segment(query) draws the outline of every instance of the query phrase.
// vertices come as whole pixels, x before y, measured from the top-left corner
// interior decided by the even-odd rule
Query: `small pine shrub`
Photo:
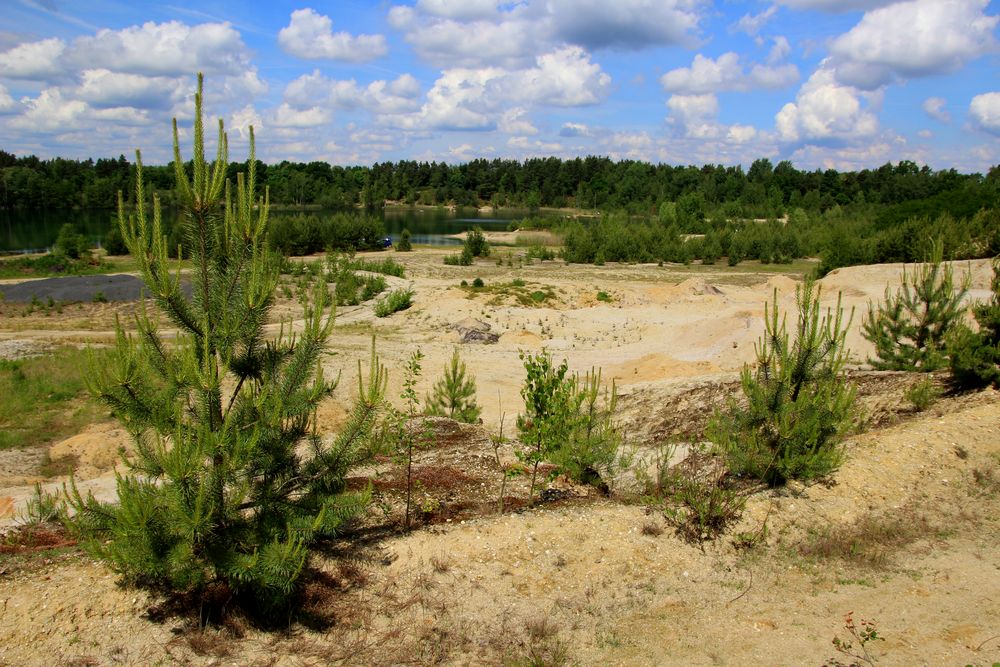
[[[467,232],[464,244],[464,250],[468,250],[469,254],[473,257],[489,257],[491,249],[489,244],[486,240],[484,233],[480,227],[477,227]]]
[[[382,318],[386,317],[396,312],[407,309],[412,305],[413,289],[398,289],[391,292],[385,297],[376,302],[374,308],[374,312],[377,317]]]
[[[396,245],[395,249],[399,252],[408,252],[412,251],[411,234],[408,229],[404,228],[401,233],[399,242]]]
[[[263,335],[279,277],[276,256],[267,245],[268,200],[255,198],[254,132],[250,127],[248,172],[226,188],[227,142],[220,122],[215,162],[205,161],[201,77],[195,93],[193,179],[185,170],[175,124],[174,157],[177,196],[185,212],[185,232],[192,240],[192,298],[170,272],[158,198],[154,194],[152,220],[146,213],[141,157],[137,151],[135,213],[128,219],[119,193],[119,227],[155,304],[180,331],[168,345],[158,333],[157,317],[136,316],[134,337],[117,327],[117,344],[109,362],[92,357],[91,389],[132,434],[136,448],[127,461],[129,470],[117,477],[117,502],[107,503],[81,494],[72,481],[68,501],[76,512],[69,525],[84,547],[133,585],[198,596],[219,585],[260,610],[285,609],[293,598],[314,541],[339,534],[346,522],[364,509],[371,493],[347,490],[346,472],[367,460],[374,448],[373,429],[384,406],[385,372],[373,351],[369,382],[359,381],[357,398],[343,431],[332,441],[316,437],[315,418],[319,402],[331,394],[335,385],[324,378],[320,358],[334,327],[322,289],[305,308],[301,330],[272,339]]]
[[[460,254],[446,255],[443,260],[445,265],[460,266],[470,266],[473,261],[473,256],[468,247],[464,247]]]
[[[729,469],[734,473],[760,479],[774,487],[790,479],[808,479],[824,476],[837,468],[841,460],[840,441],[852,424],[855,390],[842,375],[848,356],[844,341],[849,324],[844,322],[839,297],[835,313],[820,317],[819,302],[820,292],[809,279],[796,291],[797,315],[793,339],[787,332],[784,317],[779,315],[776,290],[772,306],[765,309],[765,335],[756,346],[756,366],[744,366],[741,377],[745,406],[733,400],[727,411],[716,413],[708,425],[708,435],[725,457]]]
[[[904,398],[913,406],[916,411],[921,412],[925,410],[939,398],[941,394],[939,390],[930,379],[925,379],[916,383],[904,391]]]
[[[472,287],[477,288],[482,288],[486,285],[481,277],[477,277],[473,280],[472,285]]]
[[[958,388],[967,389],[979,388],[991,385],[1000,388],[1000,258],[993,262],[992,297],[989,302],[975,304],[972,309],[978,325],[978,331],[974,331],[963,324],[957,325],[948,340],[948,346],[951,380]]]
[[[459,351],[455,349],[448,366],[445,368],[443,377],[433,386],[432,393],[425,397],[426,412],[430,415],[446,416],[455,420],[467,423],[474,423],[478,420],[481,410],[476,401],[476,384],[474,376],[467,376],[466,364],[460,359]]]
[[[946,340],[954,326],[959,323],[965,312],[962,302],[969,287],[968,279],[956,289],[951,265],[942,263],[942,243],[934,242],[929,259],[910,274],[904,270],[901,288],[893,294],[887,287],[883,302],[877,306],[869,304],[868,314],[863,323],[863,336],[875,345],[877,358],[868,360],[876,369],[930,372],[944,367],[947,363]]]

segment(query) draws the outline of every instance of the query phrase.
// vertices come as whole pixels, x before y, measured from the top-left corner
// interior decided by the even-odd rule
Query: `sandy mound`
[[[115,423],[101,423],[88,426],[79,434],[72,436],[49,447],[49,457],[54,463],[68,458],[73,465],[74,475],[79,479],[89,479],[103,474],[113,469],[120,461],[120,451],[130,445],[131,439],[125,430]]]

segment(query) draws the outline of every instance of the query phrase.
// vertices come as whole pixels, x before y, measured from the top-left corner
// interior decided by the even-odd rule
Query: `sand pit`
[[[146,614],[157,599],[118,586],[105,568],[79,557],[23,566],[8,575],[0,562],[0,664],[182,663],[187,664],[311,664],[503,664],[561,648],[575,664],[818,664],[835,655],[831,642],[848,610],[879,619],[884,664],[986,664],[1000,657],[989,620],[1000,613],[996,529],[1000,519],[997,493],[981,480],[1000,455],[1000,411],[995,391],[971,399],[949,398],[926,414],[910,414],[903,405],[901,379],[869,378],[863,412],[879,417],[875,427],[849,441],[847,462],[829,486],[796,487],[755,495],[744,521],[727,538],[700,546],[684,543],[667,527],[661,511],[582,494],[558,480],[552,481],[554,502],[536,509],[467,517],[456,500],[444,497],[458,519],[428,525],[410,535],[379,536],[352,563],[359,577],[351,580],[338,559],[322,555],[315,561],[339,586],[329,594],[336,622],[322,632],[298,625],[279,635],[247,627],[238,639],[219,628],[193,634],[180,618],[152,623]],[[443,265],[448,249],[394,253],[414,291],[413,307],[387,318],[374,318],[370,303],[341,309],[324,366],[329,378],[342,371],[339,387],[318,415],[322,437],[337,431],[357,384],[358,360],[365,370],[374,333],[379,358],[389,371],[388,398],[401,408],[402,366],[418,346],[425,356],[416,394],[428,393],[457,348],[477,382],[483,423],[426,455],[425,471],[471,480],[465,494],[494,502],[500,480],[489,438],[504,418],[505,436],[513,435],[524,371],[518,354],[546,349],[578,373],[598,368],[620,388],[622,417],[645,457],[655,443],[686,437],[694,421],[700,427],[738,386],[738,374],[764,329],[764,305],[777,289],[780,308],[791,315],[800,275],[781,267],[579,266],[551,260],[510,267],[482,258],[469,268]],[[113,499],[115,454],[122,442],[113,427],[97,426],[21,462],[0,491],[0,513],[10,518],[24,505],[44,458],[76,460],[84,477],[80,490]],[[799,551],[820,529],[853,527],[864,516],[919,520],[940,528],[888,554],[883,569],[865,569],[850,563],[808,560]],[[859,332],[867,303],[898,283],[902,265],[844,268],[823,279],[822,307],[834,307],[839,291],[848,310],[856,310],[847,339],[857,365],[872,351]],[[33,313],[1,322],[0,338],[58,344],[79,333],[60,333],[58,315]],[[549,302],[525,304],[459,288],[477,277],[494,286],[520,280],[556,295]],[[989,261],[967,263],[975,295],[989,288]],[[734,536],[756,531],[766,515],[770,526],[762,545],[748,551]],[[498,335],[495,344],[462,343],[453,325]],[[292,318],[300,311],[294,298],[279,297],[277,312]],[[204,637],[225,637],[225,653],[206,646]],[[612,297],[611,303],[595,299],[601,290]],[[64,478],[42,480],[56,488]]]

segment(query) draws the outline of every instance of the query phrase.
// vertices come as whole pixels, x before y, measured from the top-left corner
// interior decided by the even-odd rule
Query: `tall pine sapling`
[[[158,196],[154,196],[150,220],[141,161],[137,151],[135,210],[127,217],[120,193],[118,226],[154,303],[178,331],[174,343],[159,334],[156,320],[144,311],[135,319],[136,334],[128,334],[119,323],[114,361],[94,368],[93,391],[119,418],[133,438],[136,450],[127,460],[129,471],[117,479],[118,503],[99,503],[91,494],[84,498],[72,483],[70,503],[77,513],[71,525],[86,548],[131,583],[174,591],[202,592],[207,586],[220,584],[268,609],[288,603],[307,560],[310,542],[334,534],[366,505],[368,493],[346,493],[345,473],[370,454],[372,430],[384,400],[385,374],[373,352],[367,385],[359,367],[358,398],[344,429],[332,442],[316,435],[316,408],[336,385],[324,379],[320,358],[334,325],[324,289],[316,291],[298,333],[283,330],[274,341],[266,338],[264,329],[274,298],[280,259],[267,248],[268,195],[257,200],[253,128],[247,174],[239,174],[234,188],[227,180],[227,139],[220,120],[215,161],[209,164],[204,157],[201,74],[195,98],[193,179],[186,175],[174,120],[174,160],[177,194],[183,210],[183,237],[191,250],[190,297],[185,294],[180,273],[171,276]]]
[[[478,420],[481,410],[476,401],[476,382],[474,376],[467,376],[466,363],[460,359],[457,347],[453,352],[449,365],[445,368],[443,377],[436,382],[432,389],[432,393],[425,397],[426,414],[444,416],[466,423],[474,423]]]
[[[820,290],[808,279],[796,292],[797,318],[792,339],[787,331],[785,317],[779,315],[776,290],[772,306],[765,309],[765,335],[755,347],[757,360],[754,367],[744,366],[741,376],[745,405],[733,400],[727,411],[716,413],[707,429],[709,437],[723,453],[730,471],[765,481],[773,487],[791,479],[818,478],[835,470],[841,459],[840,442],[853,421],[855,390],[843,375],[848,353],[844,343],[849,321],[845,324],[839,296],[835,313],[821,317],[819,306]]]
[[[875,345],[876,358],[868,360],[876,369],[931,372],[947,365],[946,339],[950,331],[962,319],[966,309],[962,303],[970,284],[968,278],[956,289],[951,263],[942,263],[942,243],[938,241],[933,244],[929,258],[910,273],[904,269],[901,287],[894,294],[887,286],[884,300],[879,306],[869,303],[868,314],[862,326],[863,335]]]
[[[962,324],[957,325],[948,341],[948,351],[952,380],[959,388],[978,388],[990,385],[1000,388],[1000,257],[993,260],[992,297],[990,301],[973,305],[972,311],[978,325],[978,332]]]

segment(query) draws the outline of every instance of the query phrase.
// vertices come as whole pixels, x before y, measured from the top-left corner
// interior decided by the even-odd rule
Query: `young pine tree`
[[[467,376],[466,363],[460,360],[459,352],[455,348],[449,364],[445,369],[443,377],[436,382],[431,393],[425,397],[426,414],[444,416],[466,423],[474,423],[478,420],[481,410],[476,401],[476,382],[474,376]]]
[[[990,385],[1000,388],[1000,258],[993,261],[992,297],[990,301],[974,305],[972,310],[978,325],[978,331],[974,331],[963,324],[957,325],[948,341],[948,350],[952,379],[956,385],[962,388],[978,388]]]
[[[951,265],[942,262],[942,244],[937,242],[932,245],[930,258],[911,273],[904,272],[901,288],[894,293],[886,288],[884,301],[877,306],[869,304],[868,314],[862,326],[864,336],[875,345],[876,358],[868,360],[876,369],[931,372],[947,365],[946,339],[950,331],[963,317],[965,309],[962,303],[969,286],[968,279],[956,289]]]
[[[732,403],[728,412],[718,412],[709,424],[708,435],[723,453],[730,471],[763,480],[772,487],[789,480],[820,477],[833,471],[839,464],[841,455],[839,443],[851,423],[856,390],[842,376],[847,357],[844,341],[849,322],[845,324],[839,298],[835,315],[820,317],[819,304],[820,293],[809,279],[796,291],[797,319],[792,340],[786,329],[785,316],[779,316],[776,291],[772,306],[765,311],[766,334],[756,346],[756,367],[744,366],[741,378],[746,404]]]
[[[331,443],[315,435],[316,406],[335,386],[324,379],[319,359],[334,324],[323,290],[306,307],[301,332],[267,340],[264,331],[278,278],[278,258],[267,247],[268,196],[255,200],[254,134],[251,127],[248,173],[239,175],[234,188],[226,179],[227,139],[220,120],[216,158],[211,165],[205,161],[201,77],[195,98],[193,180],[186,175],[174,121],[174,158],[178,194],[184,211],[183,234],[191,252],[190,296],[185,295],[180,274],[171,275],[158,198],[154,194],[151,220],[137,151],[135,212],[127,217],[119,194],[119,228],[154,302],[178,332],[172,344],[159,333],[155,319],[144,312],[136,318],[134,336],[119,326],[113,362],[94,368],[93,392],[114,411],[135,440],[135,452],[128,458],[129,472],[117,479],[118,502],[109,504],[82,497],[73,484],[70,501],[77,514],[72,524],[86,548],[131,583],[175,591],[198,591],[219,583],[269,609],[287,603],[306,562],[311,541],[334,533],[365,506],[367,494],[345,492],[345,472],[369,453],[370,435],[385,389],[384,373],[373,353],[368,386],[359,380],[359,398],[344,431]]]

